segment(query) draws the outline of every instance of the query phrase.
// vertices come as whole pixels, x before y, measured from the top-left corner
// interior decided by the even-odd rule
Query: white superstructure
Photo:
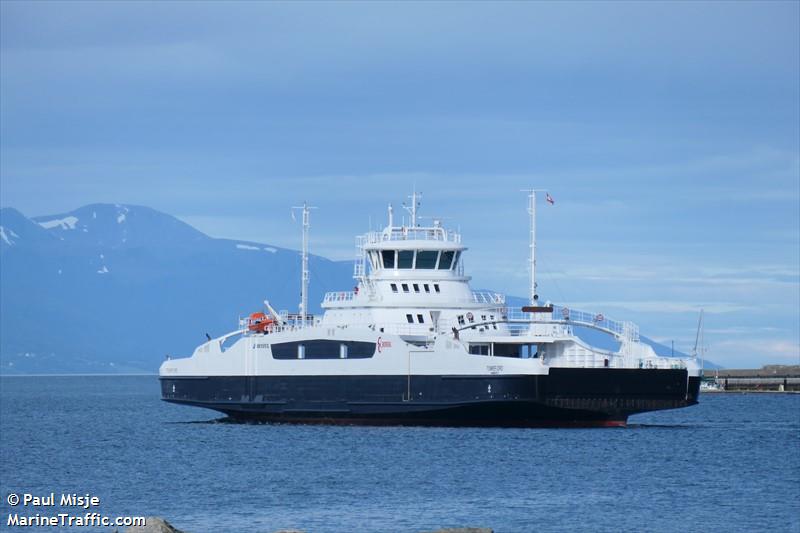
[[[396,225],[391,206],[386,228],[358,237],[354,291],[327,292],[322,303],[324,315],[307,319],[305,289],[299,315],[271,316],[276,321],[262,331],[250,331],[245,320],[240,329],[200,345],[190,358],[166,360],[161,369],[161,375],[243,376],[270,375],[412,375],[458,374],[462,375],[547,374],[551,368],[674,369],[687,369],[689,377],[700,374],[696,359],[658,356],[650,346],[640,341],[636,324],[612,320],[605,316],[548,304],[515,310],[508,308],[503,294],[472,291],[462,261],[467,250],[459,233],[445,229],[438,219],[427,225],[419,225],[419,198],[415,192],[409,209],[411,223]],[[590,346],[575,334],[575,327],[591,328],[609,334],[619,343],[619,349],[611,351]],[[377,348],[371,357],[352,357],[346,342],[373,343]],[[294,357],[273,357],[271,345],[295,342],[298,350]],[[311,357],[305,341],[327,341],[325,357]],[[308,207],[303,205],[304,245],[307,241]],[[303,287],[307,283],[306,250],[304,246]],[[529,209],[533,216],[535,192],[531,192]],[[533,272],[530,290],[533,299],[536,287]],[[531,230],[531,254],[535,249],[535,233]],[[330,357],[331,346],[336,346],[337,359]]]

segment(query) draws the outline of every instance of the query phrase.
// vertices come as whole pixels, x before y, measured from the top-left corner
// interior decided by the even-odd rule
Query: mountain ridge
[[[0,213],[0,225],[9,242],[1,239],[0,302],[0,370],[4,373],[105,372],[153,372],[166,354],[188,354],[208,333],[219,334],[237,328],[236,316],[263,308],[262,299],[266,294],[277,308],[294,309],[299,301],[299,253],[269,244],[209,237],[174,217],[146,207],[121,204],[92,204],[64,213],[28,218],[14,208],[4,208]],[[308,302],[320,302],[326,290],[341,289],[341,280],[351,275],[351,265],[310,254],[311,283]]]

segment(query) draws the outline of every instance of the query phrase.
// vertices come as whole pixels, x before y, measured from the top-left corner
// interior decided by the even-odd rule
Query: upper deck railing
[[[439,226],[427,227],[409,227],[403,226],[397,227],[396,226],[379,231],[368,232],[365,236],[365,244],[374,244],[391,241],[398,241],[415,240],[461,243],[461,235],[455,231],[449,230]]]
[[[550,321],[567,325],[578,325],[600,330],[622,339],[633,341],[639,341],[639,328],[635,323],[627,321],[617,321],[606,317],[601,313],[595,313],[572,309],[568,307],[554,305],[551,316]],[[531,314],[515,310],[509,312],[508,317],[511,322],[524,323],[531,321]]]
[[[607,318],[601,313],[592,313],[568,308],[561,306],[553,306],[552,320],[560,320],[571,323],[596,328],[620,337],[635,341],[639,341],[639,330],[637,325],[628,321],[618,321]]]

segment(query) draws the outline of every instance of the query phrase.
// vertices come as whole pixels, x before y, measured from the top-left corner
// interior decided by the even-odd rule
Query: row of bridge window
[[[431,250],[382,250],[379,255],[375,252],[370,252],[370,259],[374,268],[395,269],[424,269],[451,270],[455,268],[458,263],[461,251],[445,250],[446,251]]]

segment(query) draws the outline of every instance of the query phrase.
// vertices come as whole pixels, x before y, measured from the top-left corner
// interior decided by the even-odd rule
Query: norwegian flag
[[[554,205],[554,200],[550,194],[548,193],[546,193],[546,200],[550,205]]]

